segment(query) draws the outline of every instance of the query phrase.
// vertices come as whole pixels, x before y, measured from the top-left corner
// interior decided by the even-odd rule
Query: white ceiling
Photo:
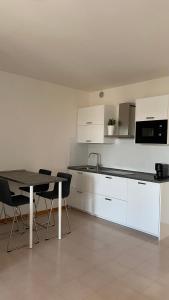
[[[0,70],[21,74],[84,90],[94,90],[156,78],[163,76],[169,75],[169,0],[163,0],[45,0],[0,0]]]

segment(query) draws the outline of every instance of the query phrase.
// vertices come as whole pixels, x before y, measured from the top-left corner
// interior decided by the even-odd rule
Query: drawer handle
[[[112,201],[112,199],[110,198],[105,198],[106,201]]]
[[[138,182],[138,184],[142,185],[146,185],[146,183],[144,182]]]
[[[93,141],[90,140],[86,140],[87,143],[91,143]]]
[[[82,194],[84,192],[82,192],[78,190],[77,189],[77,193]]]
[[[83,173],[79,171],[78,174],[82,175]]]
[[[112,177],[107,176],[104,178],[108,179],[112,179]]]
[[[147,117],[145,118],[149,120],[150,119],[154,119],[154,117]]]
[[[94,122],[86,122],[86,124],[92,124]]]

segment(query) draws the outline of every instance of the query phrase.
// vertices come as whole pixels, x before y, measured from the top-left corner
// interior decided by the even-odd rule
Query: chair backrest
[[[12,199],[10,190],[9,186],[8,181],[1,179],[0,180],[0,200],[1,202],[6,204],[10,206],[12,203]]]
[[[49,170],[43,169],[39,169],[39,173],[42,174],[51,176],[49,175],[51,175],[51,171]]]
[[[48,190],[49,188],[49,184],[43,184],[39,185],[38,184],[35,188],[34,186],[34,191],[37,192],[43,192]],[[50,176],[51,175],[51,171],[49,170],[43,169],[39,169],[39,174],[48,175]]]
[[[57,175],[57,177],[63,178],[68,180],[67,181],[63,181],[62,184],[62,197],[65,198],[69,196],[70,192],[70,187],[72,176],[71,174],[60,172],[58,172]],[[54,188],[54,193],[57,198],[58,196],[58,183],[59,182],[55,183]]]

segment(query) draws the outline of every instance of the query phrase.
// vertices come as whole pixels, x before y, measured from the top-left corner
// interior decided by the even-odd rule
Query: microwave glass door
[[[135,142],[138,143],[146,143],[163,144],[167,144],[167,135],[168,121],[166,120],[158,120],[154,121],[144,121],[136,122],[136,135]]]

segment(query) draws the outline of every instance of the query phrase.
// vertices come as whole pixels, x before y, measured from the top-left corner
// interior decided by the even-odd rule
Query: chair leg
[[[19,214],[21,219],[22,225],[23,223],[23,228],[28,229],[29,229],[29,226],[26,224],[25,223],[21,212],[21,208],[19,207],[18,206]],[[37,243],[39,243],[39,238],[37,228],[36,219],[35,221],[35,216],[33,216],[33,221],[35,229],[37,240],[36,244]]]
[[[18,219],[19,213],[17,206],[16,209],[16,214],[15,219],[17,220],[15,220],[17,228],[17,229],[14,231],[19,232],[19,223]]]
[[[51,226],[55,226],[56,224],[55,217],[56,219],[55,212],[53,209],[52,216],[53,221],[51,225]]]
[[[64,199],[65,212],[66,212],[67,221],[68,233],[67,231],[68,234],[71,233],[70,219],[69,216],[67,204],[66,199]]]
[[[18,207],[19,214],[23,227],[23,234],[25,232],[24,229],[29,229],[29,226],[25,223],[22,215],[21,209],[22,208]]]
[[[46,198],[45,200],[44,198],[46,210],[47,211],[47,215],[49,218],[49,212],[47,202]]]
[[[51,202],[51,206],[48,218],[47,226],[46,231],[46,240],[48,240],[49,239],[48,234],[50,222],[51,215],[53,210],[53,204],[54,200],[52,198]]]
[[[36,235],[37,239],[37,242],[35,243],[39,243],[39,237],[37,227],[35,216],[34,215],[33,220],[35,228]]]
[[[2,205],[0,216],[0,221],[2,217],[4,214],[4,222],[6,225],[7,221],[7,217],[9,217],[6,212],[5,206],[3,202]]]
[[[9,246],[12,238],[14,226],[15,222],[17,218],[16,214],[17,216],[17,208],[16,207],[12,210],[14,210],[14,214],[12,223],[10,232],[8,241],[7,246],[7,252],[11,252],[12,250],[9,249]]]
[[[5,210],[3,202],[2,205],[0,215],[0,220],[2,219],[3,213],[5,218]]]
[[[36,201],[36,197],[34,202],[35,210],[35,219],[37,217],[38,213],[38,207],[40,196],[38,196],[37,204]]]

